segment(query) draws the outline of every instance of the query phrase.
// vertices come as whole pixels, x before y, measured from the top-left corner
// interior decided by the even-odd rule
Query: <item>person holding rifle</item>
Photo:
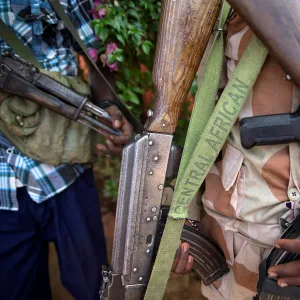
[[[90,162],[92,148],[90,131],[83,126],[66,119],[18,96],[10,95],[0,90],[1,109],[0,162],[0,298],[4,300],[25,299],[51,299],[48,269],[48,241],[54,242],[57,250],[63,284],[76,299],[98,299],[101,282],[101,266],[107,263],[105,240],[101,221],[100,206]],[[81,89],[90,94],[89,88],[77,79],[78,72],[75,51],[80,52],[79,47],[47,0],[6,0],[0,2],[0,18],[12,30],[17,38],[27,47],[44,70],[52,72],[52,76],[65,82],[73,82],[74,89]],[[94,104],[104,108],[110,113],[114,128],[121,130],[121,135],[106,139],[106,145],[97,145],[100,154],[120,154],[122,147],[133,137],[133,127],[114,104],[112,93],[91,64],[87,61]],[[93,49],[96,39],[89,25],[90,19],[88,13],[92,9],[90,1],[71,0],[61,0],[60,3],[76,28],[79,35],[88,49]],[[0,55],[12,50],[8,42],[1,38],[2,27],[0,37]],[[32,157],[22,153],[12,141],[18,141],[27,152],[33,153]],[[35,141],[33,149],[30,145],[31,140]]]
[[[251,94],[241,112],[238,121],[233,127],[221,154],[221,159],[216,161],[206,178],[205,185],[205,191],[202,196],[202,202],[206,213],[203,222],[208,234],[216,241],[223,251],[231,271],[210,286],[202,286],[203,295],[209,299],[250,300],[256,295],[260,264],[274,246],[279,249],[295,253],[300,253],[300,241],[296,239],[279,239],[281,235],[289,226],[299,213],[300,193],[298,175],[300,169],[299,160],[300,151],[299,144],[279,144],[248,149],[243,148],[241,142],[239,121],[246,117],[290,113],[296,111],[300,103],[299,91],[273,56],[269,55],[256,82]],[[226,34],[225,60],[221,85],[222,90],[230,79],[240,59],[254,34],[243,18],[232,10],[228,20]],[[281,289],[292,286],[300,286],[300,259],[291,262],[270,267],[267,271],[269,278],[273,279]],[[188,244],[183,243],[179,249],[173,265],[173,272],[184,274],[192,268],[192,259],[189,255]]]

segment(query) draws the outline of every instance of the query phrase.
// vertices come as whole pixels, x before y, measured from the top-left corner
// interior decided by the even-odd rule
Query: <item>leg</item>
[[[77,300],[88,300],[99,299],[99,292],[102,278],[101,273],[102,265],[107,263],[105,241],[101,219],[100,209],[100,205],[94,183],[93,175],[91,170],[88,170],[83,174],[67,189],[47,202],[53,215],[51,225],[47,228],[48,232],[48,239],[53,240],[56,244],[61,272],[62,281],[65,286]]]
[[[19,211],[0,211],[0,298],[4,300],[35,300],[41,299],[46,300],[51,299],[50,287],[49,285],[47,265],[48,261],[47,252],[47,245],[42,243],[39,228],[35,218],[35,209],[37,205],[30,198],[24,187],[17,190],[17,195],[19,203]]]
[[[259,264],[263,260],[270,250],[270,248],[265,248],[238,233],[228,230],[223,230],[214,218],[206,215],[203,221],[204,226],[206,226],[208,234],[214,239],[223,251],[230,268],[230,272],[208,287],[202,284],[202,292],[204,296],[210,300],[252,300],[256,293],[257,282],[258,278]]]

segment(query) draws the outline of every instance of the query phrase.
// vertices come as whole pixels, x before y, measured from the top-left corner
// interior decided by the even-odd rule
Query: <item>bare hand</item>
[[[282,287],[293,286],[300,286],[300,260],[296,260],[291,262],[270,267],[268,271],[268,275],[272,277],[278,277],[277,284]],[[289,252],[296,253],[300,253],[300,240],[281,239],[275,242],[275,247]]]
[[[180,274],[184,275],[188,273],[192,270],[193,264],[193,258],[190,254],[189,256],[189,244],[185,242],[184,243],[180,243],[180,244],[176,252],[176,253],[172,267],[172,272],[177,273],[175,274]]]
[[[106,109],[110,114],[112,119],[113,128],[122,130],[122,134],[119,136],[111,136],[108,138],[106,138],[106,145],[100,144],[97,145],[97,149],[104,154],[119,155],[122,153],[123,146],[133,138],[133,127],[128,121],[122,114],[120,110],[115,106],[111,106]]]

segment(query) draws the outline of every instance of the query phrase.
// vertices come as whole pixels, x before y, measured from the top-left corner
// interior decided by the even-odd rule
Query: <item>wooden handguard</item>
[[[185,100],[202,58],[205,50],[219,11],[221,0],[164,0],[163,6],[156,52],[153,78],[155,91],[155,103],[153,109],[153,115],[146,126],[148,131],[160,133],[168,133],[172,134],[175,130],[178,120],[181,104]]]
[[[227,0],[241,17],[242,16],[254,32],[269,50],[271,55],[275,57],[286,73],[290,75],[294,83],[300,88],[300,4],[298,0],[289,0],[285,1],[281,0]]]

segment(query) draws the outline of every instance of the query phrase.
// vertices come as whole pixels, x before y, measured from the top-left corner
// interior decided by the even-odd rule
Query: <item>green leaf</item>
[[[126,90],[126,86],[120,81],[116,81],[116,85],[119,90],[123,92]]]
[[[127,13],[128,13],[128,15],[138,20],[140,19],[140,17],[136,10],[132,9],[129,9]]]
[[[123,55],[116,55],[115,58],[118,62],[124,62],[124,58]]]
[[[107,56],[107,60],[109,64],[111,64],[115,62],[116,60],[113,54],[108,54]]]
[[[133,1],[130,1],[128,4],[129,7],[135,9],[135,5]]]
[[[137,93],[140,94],[144,94],[144,92],[141,88],[137,87],[133,87],[132,90]]]
[[[99,36],[102,30],[102,25],[100,24],[96,24],[95,27],[95,32],[97,36]]]
[[[136,47],[140,46],[141,42],[141,36],[138,34],[134,34],[132,37],[132,39]]]
[[[118,32],[119,32],[121,27],[120,22],[116,19],[118,18],[114,18],[109,20],[109,24]]]
[[[130,90],[128,90],[129,101],[135,104],[140,104],[140,101],[138,97],[135,93]]]
[[[125,41],[122,35],[121,34],[117,34],[116,36],[119,41],[124,45],[125,45]]]
[[[146,44],[150,46],[150,47],[154,47],[153,43],[151,41],[147,40],[142,43],[145,44]]]
[[[144,43],[142,45],[142,49],[145,54],[148,55],[149,55],[150,51],[150,46],[148,44]]]
[[[123,70],[123,74],[126,81],[129,81],[131,76],[130,77],[130,72],[128,68],[126,68]]]
[[[122,54],[123,52],[123,50],[119,48],[117,48],[114,52],[114,54]]]
[[[104,27],[99,33],[98,35],[102,42],[105,42],[108,36],[108,29]]]

